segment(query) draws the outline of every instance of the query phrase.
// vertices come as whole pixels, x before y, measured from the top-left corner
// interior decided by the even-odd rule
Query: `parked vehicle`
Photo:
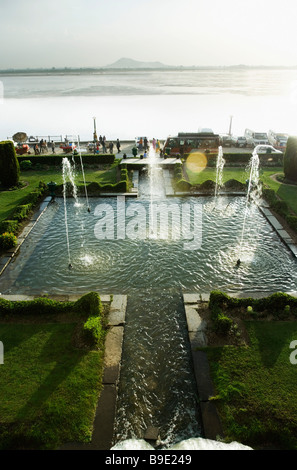
[[[253,147],[255,147],[258,145],[269,145],[269,142],[267,133],[261,132],[256,132],[252,130],[248,129],[245,129],[245,136],[247,140],[247,144]]]
[[[289,135],[284,133],[277,133],[271,130],[269,130],[268,135],[269,143],[277,149],[283,151],[285,151]]]
[[[245,136],[232,136],[232,145],[234,145],[236,147],[247,147],[247,140]]]
[[[229,134],[224,134],[219,136],[220,145],[224,147],[231,147],[233,145],[232,138]]]
[[[164,145],[163,150],[166,155],[186,155],[194,151],[206,151],[208,152],[213,151],[217,151],[219,144],[220,146],[219,134],[214,134],[211,130],[211,132],[184,133],[180,133],[176,136],[171,136],[167,138]]]
[[[257,154],[282,154],[283,152],[274,148],[273,146],[269,145],[259,145],[255,147],[255,150]]]

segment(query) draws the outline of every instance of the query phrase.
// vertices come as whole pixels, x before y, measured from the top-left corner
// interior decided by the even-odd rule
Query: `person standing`
[[[53,140],[51,143],[52,152],[54,155],[55,151],[55,144]]]
[[[147,137],[144,137],[144,147],[145,153],[147,150],[148,146],[148,142]]]
[[[117,149],[119,154],[120,153],[120,149],[121,145],[119,140],[118,138],[116,143]]]

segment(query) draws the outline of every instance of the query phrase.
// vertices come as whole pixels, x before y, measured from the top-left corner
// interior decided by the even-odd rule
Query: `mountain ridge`
[[[140,68],[165,68],[172,67],[157,61],[151,62],[134,60],[134,59],[124,57],[124,58],[119,59],[113,63],[106,66],[104,67],[107,68],[129,68],[133,69]]]

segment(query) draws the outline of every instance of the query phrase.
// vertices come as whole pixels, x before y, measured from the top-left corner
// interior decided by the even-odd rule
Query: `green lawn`
[[[0,366],[0,448],[7,446],[18,446],[24,444],[26,448],[54,447],[66,442],[77,441],[87,442],[91,439],[94,414],[101,386],[102,364],[102,351],[76,349],[72,344],[72,337],[76,323],[58,324],[23,324],[11,323],[9,324],[0,324],[0,337],[4,347],[4,364]]]
[[[3,220],[8,218],[18,204],[22,204],[28,193],[29,193],[38,187],[40,180],[47,184],[51,181],[55,181],[58,185],[63,183],[62,171],[59,169],[50,168],[45,170],[45,169],[25,171],[21,173],[20,181],[24,186],[20,189],[16,189],[8,191],[0,191],[0,222]],[[107,166],[105,170],[91,169],[85,169],[85,178],[87,183],[95,181],[104,184],[116,182],[116,173],[117,169],[115,165]],[[76,178],[76,184],[83,184],[83,177],[82,172],[78,170]]]
[[[269,167],[260,169],[260,178],[264,184],[274,190],[279,197],[286,202],[291,209],[297,214],[297,186],[283,183],[275,180],[272,176],[278,174],[283,176],[283,167]],[[206,168],[199,172],[195,173],[189,170],[186,171],[191,185],[200,184],[207,180],[216,180],[216,168]],[[244,167],[228,167],[223,169],[223,182],[233,179],[237,180],[243,183],[249,178],[249,174]]]
[[[227,438],[257,448],[262,448],[266,444],[282,448],[292,448],[297,449],[297,402],[296,398],[297,380],[297,365],[290,364],[290,342],[297,339],[297,322],[268,322],[256,321],[246,323],[251,343],[249,347],[226,346],[217,348],[208,348],[207,352],[210,363],[211,371],[216,391],[216,401]]]

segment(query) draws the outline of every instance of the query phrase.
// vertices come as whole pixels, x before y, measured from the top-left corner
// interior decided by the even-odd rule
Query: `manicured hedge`
[[[265,312],[268,314],[272,314],[276,319],[279,318],[284,319],[285,316],[291,312],[295,315],[297,315],[297,298],[288,294],[280,292],[272,294],[266,297],[257,299],[249,297],[243,298],[238,298],[232,297],[220,291],[212,291],[209,300],[209,307],[212,313],[214,320],[222,311],[226,316],[231,309],[244,307],[246,309],[252,307],[251,311],[252,311],[254,315]]]
[[[10,216],[9,219],[5,220],[0,223],[0,237],[2,241],[0,243],[0,252],[13,247],[16,245],[14,237],[18,232],[20,230],[21,224],[29,215],[37,203],[44,194],[47,188],[47,186],[41,181],[38,188],[31,192],[27,194],[23,200],[23,204],[18,205]],[[9,238],[7,235],[3,238],[1,235],[8,232],[10,234]],[[10,239],[10,245],[8,242]]]
[[[33,165],[40,164],[52,166],[62,165],[62,159],[68,156],[70,155],[59,155],[52,154],[54,155],[29,155],[17,156],[17,158],[20,163],[24,161],[30,161]],[[114,163],[115,159],[115,154],[83,154],[82,157],[83,164],[110,164]],[[80,159],[79,155],[71,156],[72,159],[73,157],[76,164],[80,165]]]
[[[76,313],[78,317],[87,318],[82,322],[81,329],[81,336],[85,344],[91,347],[98,347],[101,343],[103,335],[103,323],[102,319],[103,309],[99,293],[91,292],[79,298],[76,302],[64,302],[54,300],[44,297],[37,298],[29,301],[12,301],[4,299],[0,297],[0,318],[18,315],[22,316],[35,315],[39,316],[60,314],[61,313]]]
[[[297,137],[289,137],[287,143],[286,149],[284,157],[284,170],[285,178],[289,181],[297,182]]]
[[[20,170],[19,164],[16,153],[14,145],[11,141],[4,141],[0,143],[0,180],[2,185],[6,188],[17,186],[19,182]]]
[[[292,229],[293,230],[297,232],[297,216],[291,214],[288,206],[286,202],[279,199],[276,194],[274,190],[270,188],[264,188],[262,191],[262,195],[264,199],[268,202],[270,206],[273,210],[284,218],[288,224]]]

